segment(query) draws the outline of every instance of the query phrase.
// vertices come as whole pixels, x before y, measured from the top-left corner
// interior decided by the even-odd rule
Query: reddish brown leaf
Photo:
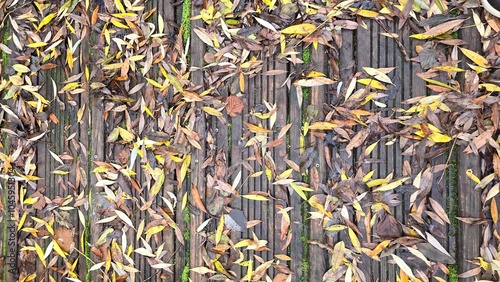
[[[281,137],[280,139],[276,139],[271,141],[265,144],[267,145],[263,146],[266,148],[273,148],[278,146],[283,143],[283,139]]]
[[[54,239],[62,250],[70,254],[74,246],[73,235],[72,231],[70,229],[63,227],[59,227],[61,228],[57,228],[54,232]]]
[[[225,109],[226,109],[228,115],[232,117],[236,117],[237,116],[241,113],[244,108],[244,105],[242,100],[238,97],[234,95],[232,95],[228,97],[226,101],[227,104]]]

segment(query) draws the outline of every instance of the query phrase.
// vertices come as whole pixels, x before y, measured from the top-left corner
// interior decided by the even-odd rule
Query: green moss
[[[303,54],[302,60],[304,61],[304,64],[309,64],[310,62],[311,50],[310,46],[304,49],[302,54]],[[303,98],[304,100],[308,100],[310,97],[310,88],[308,87],[302,87]]]
[[[185,225],[185,227],[183,231],[184,240],[189,241],[190,237],[189,222],[190,224],[190,212],[188,207],[187,206],[184,210],[184,214],[183,214]]]
[[[458,194],[455,188],[451,190],[447,200],[447,210],[451,225],[453,228],[448,232],[449,236],[455,236],[458,229],[458,221],[456,218],[458,215]],[[458,181],[458,176],[457,159],[456,148],[449,154],[452,154],[450,158],[449,165],[447,172],[447,180],[449,181],[448,185],[452,187],[457,187]]]
[[[182,11],[182,19],[181,24],[183,31],[183,42],[185,45],[190,35],[191,25],[191,0],[186,0],[183,2]]]
[[[183,269],[182,276],[181,275],[182,282],[188,282],[189,280],[189,273],[190,269],[189,264],[189,253],[187,253],[186,256],[186,264]]]
[[[454,265],[449,265],[448,268],[449,270],[448,281],[453,281],[451,282],[458,281],[458,268],[456,264],[452,264]]]
[[[190,212],[189,207],[186,207],[183,212],[184,223],[183,236],[186,243],[189,244],[190,238],[190,232],[189,228],[190,220]],[[190,256],[189,247],[187,244],[185,247],[185,264],[182,273],[181,278],[182,282],[187,282],[189,281],[190,263]]]
[[[88,220],[86,221],[85,232],[85,237],[84,242],[90,242],[89,233],[90,235],[90,227],[91,223],[90,220]],[[88,244],[84,244],[84,252],[87,257],[90,258],[91,254],[90,252],[90,248]],[[90,269],[92,265],[91,266],[91,261],[87,259],[88,260],[85,260],[87,270],[88,269]],[[91,279],[90,272],[87,272],[86,277],[86,281],[91,281]],[[88,211],[88,218],[90,218],[90,208]]]
[[[304,64],[306,64],[310,63],[310,59],[311,51],[310,47],[307,47],[303,50],[302,55],[302,59],[304,62]]]
[[[302,232],[301,241],[303,249],[302,263],[301,266],[302,273],[302,277],[300,277],[300,282],[307,282],[309,277],[309,268],[310,270],[309,262],[308,257],[309,259],[309,248],[308,231],[309,229],[306,220],[309,211],[307,205],[301,205],[302,221]]]

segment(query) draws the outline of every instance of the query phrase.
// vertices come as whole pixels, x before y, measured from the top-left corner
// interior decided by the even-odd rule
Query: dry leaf
[[[232,95],[227,98],[226,103],[227,103],[225,108],[228,115],[234,118],[240,114],[244,108],[244,105],[242,100],[238,97],[234,95]]]

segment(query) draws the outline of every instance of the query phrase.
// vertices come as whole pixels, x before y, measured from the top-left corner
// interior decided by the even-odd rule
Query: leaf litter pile
[[[481,257],[470,258],[478,266],[460,277],[479,275],[484,279],[498,279],[500,271],[497,197],[500,191],[499,102],[498,46],[496,42],[500,21],[483,12],[477,1],[290,1],[208,1],[192,4],[200,12],[190,19],[201,24],[190,31],[205,48],[202,66],[193,67],[188,25],[180,26],[157,11],[148,1],[69,1],[60,6],[48,1],[8,1],[0,2],[4,39],[2,45],[2,143],[1,164],[4,175],[13,171],[20,185],[14,217],[19,233],[19,279],[55,281],[63,276],[72,281],[85,281],[85,266],[96,279],[119,281],[143,280],[146,267],[153,279],[170,277],[179,261],[174,261],[195,236],[203,239],[202,248],[189,255],[202,258],[203,263],[189,268],[191,275],[202,275],[212,280],[295,281],[297,269],[291,269],[294,229],[312,224],[323,228],[323,239],[306,241],[328,251],[329,264],[322,280],[370,281],[368,260],[379,261],[383,258],[398,269],[396,275],[400,281],[442,281],[455,261],[440,242],[452,220],[445,207],[429,195],[440,184],[450,165],[451,152],[460,148],[481,158],[481,171],[468,170],[467,175],[482,193],[482,217],[459,219],[468,224],[482,224]],[[365,65],[346,77],[339,68],[339,50],[343,47],[342,32],[364,29],[370,21],[380,26],[380,34],[397,43],[396,55],[420,65],[422,71],[416,74],[427,84],[427,93],[418,93],[393,107],[390,90],[402,82],[394,81],[395,66],[381,68]],[[287,76],[283,86],[303,110],[303,119],[280,123],[280,102],[261,101],[253,108],[247,107],[255,92],[247,81],[257,76]],[[231,129],[244,116],[242,147],[244,158],[235,166],[227,144],[235,144],[235,140],[223,139],[208,124],[205,132],[196,132],[200,122],[212,122]],[[238,201],[245,204],[265,201],[273,214],[275,230],[260,239],[254,229],[265,223],[232,204]],[[372,154],[381,148],[400,148],[404,163],[383,175],[369,164],[377,163]],[[305,54],[320,48],[327,50],[328,72],[314,70]],[[461,30],[473,28],[481,35],[481,50],[473,50],[457,35]],[[323,177],[315,164],[318,153],[310,140],[322,140],[327,174]],[[299,160],[293,160],[275,148],[285,148],[290,138],[299,138]],[[330,102],[319,106],[310,105],[310,93],[319,88],[327,89]],[[183,213],[205,218],[192,234],[186,233]],[[202,165],[204,188],[191,183],[193,165]],[[411,51],[401,36],[385,27],[394,21],[414,43]],[[403,192],[409,195],[405,219],[395,217],[394,210],[401,205]],[[298,224],[291,215],[293,209],[308,211]],[[272,61],[290,64],[291,68],[274,68]],[[280,248],[269,246],[273,236],[278,237]],[[292,128],[299,125],[301,136],[291,136]],[[257,185],[268,182],[268,191],[261,191]],[[203,82],[196,84],[192,78],[201,75]],[[176,249],[163,238],[175,239]],[[256,187],[241,191],[251,181]],[[303,268],[302,279],[307,282],[307,270]]]

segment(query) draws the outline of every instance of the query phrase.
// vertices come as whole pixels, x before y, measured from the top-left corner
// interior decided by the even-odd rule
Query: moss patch
[[[182,11],[182,18],[181,25],[183,32],[183,42],[185,45],[190,35],[191,25],[191,0],[186,0],[183,2]]]

